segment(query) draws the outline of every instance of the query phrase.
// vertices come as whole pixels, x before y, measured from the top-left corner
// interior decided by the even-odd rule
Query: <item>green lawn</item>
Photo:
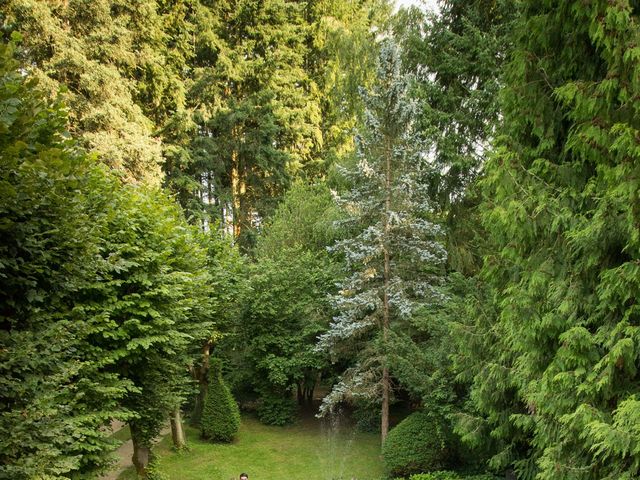
[[[310,417],[293,426],[283,427],[267,427],[250,417],[243,417],[238,439],[232,444],[211,444],[200,440],[196,429],[187,429],[190,452],[176,453],[170,449],[170,434],[155,449],[160,455],[159,468],[171,480],[237,480],[239,473],[247,472],[251,480],[377,480],[384,477],[380,458],[379,435],[356,433],[351,427],[331,428],[326,424]],[[119,476],[120,480],[133,479],[132,472],[128,471]]]

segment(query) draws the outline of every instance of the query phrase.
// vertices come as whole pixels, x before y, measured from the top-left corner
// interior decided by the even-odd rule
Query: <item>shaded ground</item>
[[[107,474],[101,477],[101,480],[117,480],[124,471],[129,468],[133,468],[132,460],[133,450],[133,445],[128,432],[128,427],[120,421],[114,421],[111,426],[115,437],[125,442],[116,451],[119,461],[113,470]],[[166,427],[161,433],[161,439],[169,433],[170,433],[170,428]]]

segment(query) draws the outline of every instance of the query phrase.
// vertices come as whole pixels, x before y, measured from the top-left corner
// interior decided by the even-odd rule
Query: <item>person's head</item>
[[[241,479],[239,480],[248,480],[248,474],[244,473],[241,473],[239,478]]]

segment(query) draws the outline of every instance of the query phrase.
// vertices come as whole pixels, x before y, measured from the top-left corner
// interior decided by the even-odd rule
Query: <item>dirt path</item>
[[[119,459],[118,463],[114,468],[114,469],[107,474],[101,477],[101,480],[117,480],[118,477],[124,470],[133,465],[132,461],[133,449],[133,445],[131,440],[126,440],[118,449],[116,453]],[[112,429],[114,433],[116,432],[125,426],[122,422],[114,421],[112,424]],[[161,431],[158,441],[171,432],[169,425]]]

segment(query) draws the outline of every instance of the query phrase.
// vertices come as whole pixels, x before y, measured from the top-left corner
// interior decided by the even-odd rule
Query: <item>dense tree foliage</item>
[[[5,32],[16,30],[23,34],[24,41],[21,53],[30,74],[39,79],[42,87],[54,95],[64,86],[63,98],[69,107],[71,131],[81,139],[84,146],[97,151],[105,163],[120,171],[126,180],[159,184],[161,179],[161,150],[159,141],[153,137],[153,123],[146,117],[136,100],[137,94],[135,72],[162,68],[159,57],[154,54],[154,45],[161,41],[157,15],[153,1],[138,2],[134,5],[112,0],[101,0],[88,4],[84,1],[50,2],[14,0],[3,3],[1,8],[2,28]]]
[[[278,424],[289,423],[295,416],[295,404],[292,399],[292,391],[296,391],[300,405],[310,403],[317,382],[328,369],[327,356],[315,350],[317,336],[326,331],[331,315],[331,308],[328,295],[335,291],[335,282],[340,275],[340,265],[326,250],[338,233],[332,222],[340,217],[338,210],[326,185],[296,184],[287,194],[264,231],[255,253],[255,261],[250,270],[244,309],[231,342],[238,354],[236,358],[236,388],[254,391],[260,402],[259,415],[264,422]]]
[[[637,283],[637,232],[638,106],[637,97],[640,86],[638,46],[640,6],[635,2],[524,2],[513,34],[514,50],[507,72],[504,94],[504,125],[483,179],[483,217],[491,242],[483,272],[493,289],[490,295],[498,316],[484,328],[485,346],[490,354],[475,376],[474,401],[482,410],[494,436],[503,442],[501,451],[494,458],[495,466],[507,466],[514,461],[520,478],[557,479],[610,479],[633,478],[638,475],[637,418],[637,318],[634,300]]]
[[[452,433],[449,425],[443,417],[422,411],[418,411],[411,414],[391,430],[383,445],[382,453],[385,469],[388,475],[392,477],[407,477],[413,474],[438,470],[448,465],[454,454],[451,448],[451,439]]]
[[[91,307],[93,292],[98,283],[94,277],[105,262],[96,239],[104,226],[105,204],[114,197],[115,183],[64,135],[66,116],[60,104],[44,101],[35,80],[22,78],[13,57],[13,45],[1,45],[0,50],[0,147],[3,155],[0,170],[2,229],[0,248],[0,274],[2,281],[0,304],[2,331],[0,354],[1,364],[1,457],[0,477],[9,479],[56,478],[72,472],[88,474],[105,466],[111,444],[99,427],[113,417],[125,417],[118,403],[132,385],[104,369],[113,362],[114,357],[90,341],[105,329],[104,313]]]
[[[2,231],[2,320],[3,392],[2,396],[3,472],[7,478],[63,478],[88,474],[105,467],[113,442],[107,439],[104,427],[114,417],[129,420],[142,472],[145,468],[150,442],[156,435],[169,410],[180,402],[181,385],[185,384],[189,343],[207,335],[211,325],[207,322],[208,275],[205,254],[196,233],[186,225],[178,208],[161,193],[140,187],[124,186],[70,140],[64,129],[68,117],[60,105],[47,102],[34,79],[24,79],[11,57],[12,47],[2,49]]]
[[[0,4],[0,457],[0,478],[93,478],[108,468],[115,443],[104,428],[115,418],[130,423],[138,474],[145,476],[152,444],[169,415],[178,426],[181,408],[192,408],[191,420],[207,437],[230,439],[237,429],[238,411],[223,382],[217,358],[225,362],[224,375],[243,406],[254,407],[265,423],[282,424],[294,420],[299,404],[311,404],[318,385],[331,389],[322,412],[345,400],[356,408],[355,419],[380,422],[383,439],[389,428],[389,404],[401,399],[414,414],[393,430],[384,449],[398,475],[446,466],[455,449],[455,467],[475,469],[488,458],[493,471],[520,479],[614,480],[640,477],[638,362],[638,164],[640,157],[640,5],[637,0],[440,0],[437,14],[411,8],[394,15],[388,0],[94,0],[37,1],[9,0]],[[417,479],[458,479],[458,472],[443,471],[413,476]],[[462,451],[450,427],[470,449]],[[214,389],[228,400],[212,400]]]

